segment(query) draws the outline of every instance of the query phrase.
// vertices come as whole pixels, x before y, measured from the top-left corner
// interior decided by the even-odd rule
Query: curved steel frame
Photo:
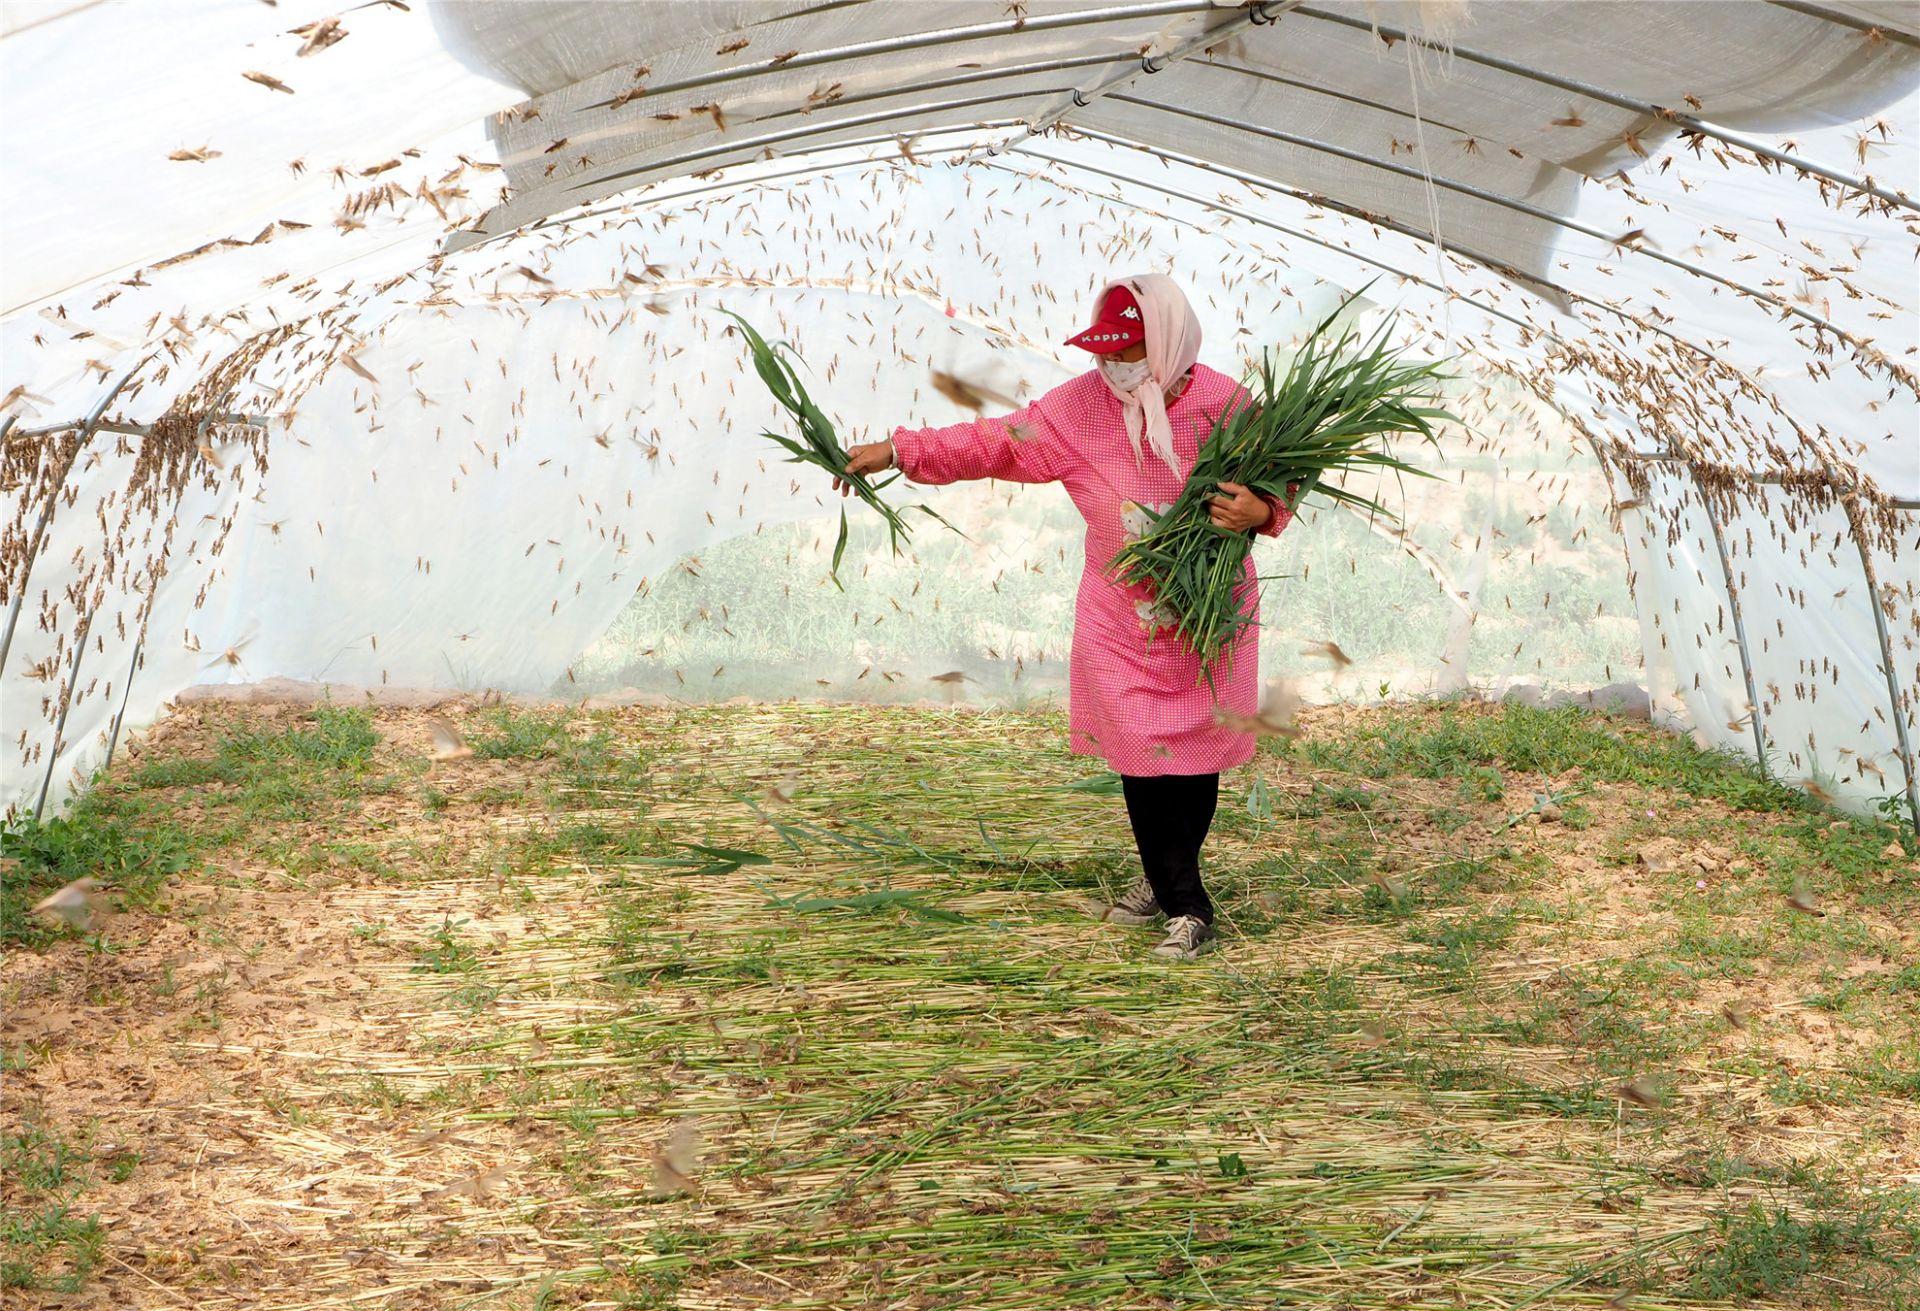
[[[1903,193],[1888,191],[1869,182],[1799,157],[1692,116],[1603,88],[1452,44],[1434,43],[1410,32],[1379,24],[1377,30],[1382,36],[1441,52],[1449,56],[1646,116],[1673,123],[1686,130],[1750,152],[1781,165],[1819,176],[1906,209],[1920,211],[1920,204]],[[1377,28],[1364,20],[1321,10],[1303,7],[1295,11],[1299,16],[1370,32]],[[1832,21],[1830,14],[1810,14]]]
[[[1861,344],[1846,329],[1789,301],[1641,243],[1619,246],[1608,232],[1505,195],[1326,142],[1195,109],[1105,90],[1100,95],[1143,108],[1199,121],[1323,153],[1446,189],[1606,243],[1627,255],[1651,259],[1705,279],[1810,324],[1856,347]],[[711,144],[584,180],[564,190],[580,191],[718,156],[795,141],[845,128],[890,122],[920,114],[1006,102],[1004,97],[972,96],[835,119],[810,128],[791,129]],[[1503,261],[1452,246],[1505,276],[1524,281],[1540,281]],[[1049,125],[1134,146],[1144,143],[1107,135],[1060,118]],[[1391,226],[1392,222],[1329,197],[1317,197],[1318,202]],[[1059,93],[1043,89],[1022,93],[1018,100]],[[1433,240],[1435,235],[1407,227],[1402,229],[1424,240]],[[1116,87],[1144,74],[1142,69],[1114,82]],[[1069,93],[1082,96],[1077,105],[1090,104],[1094,98],[1068,88]],[[993,155],[1007,148],[1004,144],[982,150]],[[1266,184],[1285,186],[1274,179],[1262,179]],[[901,92],[880,92],[876,99]],[[1030,130],[1016,140],[1031,139]]]
[[[154,356],[150,354],[136,363],[102,398],[83,422],[77,425],[61,425],[43,431],[50,432],[78,426],[80,434],[73,451],[55,479],[56,488],[43,506],[33,535],[27,547],[19,587],[10,602],[3,633],[0,637],[0,674],[4,673],[5,666],[21,613],[24,597],[29,588],[33,567],[53,516],[59,494],[79,457],[94,432],[99,429],[104,411],[134,377]]]
[[[1862,345],[1848,331],[1822,317],[1767,293],[1640,243],[1617,245],[1613,234],[1502,194],[1385,160],[1358,151],[1260,125],[1203,111],[1116,93],[1115,100],[1324,153],[1446,189],[1608,243],[1612,248],[1661,262],[1709,280],[1803,320],[1856,346]],[[1423,239],[1432,240],[1434,234],[1423,234]]]
[[[1800,0],[1768,0],[1773,5],[1864,33],[1871,31],[1878,31],[1882,38],[1920,49],[1920,39],[1900,29],[1884,28],[1862,19],[1812,3],[1805,3]]]
[[[1165,0],[1161,3],[1109,6],[1096,9],[1048,13],[899,36],[802,53],[786,60],[764,59],[646,88],[645,94],[625,103],[636,103],[678,91],[701,89],[771,73],[818,67],[872,56],[1026,32],[1044,32],[1144,18],[1224,12],[1216,0]],[[611,108],[614,96],[583,108]]]
[[[1890,634],[1880,599],[1876,576],[1860,520],[1860,511],[1857,495],[1849,494],[1840,499],[1848,520],[1850,532],[1859,555],[1882,656],[1882,667],[1886,678],[1891,712],[1905,777],[1910,822],[1916,834],[1920,836],[1920,769],[1902,703],[1900,683],[1896,670]]]
[[[1749,702],[1749,721],[1754,740],[1757,764],[1764,776],[1771,777],[1762,721],[1762,706],[1746,633],[1742,606],[1721,523],[1713,511],[1697,468],[1688,462],[1688,474],[1710,525],[1722,574]]]
[[[1920,209],[1912,199],[1696,118],[1621,93],[1457,45],[1440,46],[1406,31],[1304,6],[1304,0],[1269,0],[1185,46],[1150,58],[1123,56],[1122,61],[1141,65],[1105,87],[1073,94],[1073,104],[1057,111],[1054,121],[1094,98],[1252,27],[1271,24],[1290,13],[1451,52],[1452,56],[1504,74],[1675,123],[1686,129],[1909,209]],[[1169,2],[1047,14],[912,34],[799,54],[785,61],[759,60],[651,87],[626,104],[748,79],[762,74],[821,66],[896,52],[1025,32],[1053,31],[1146,17],[1231,12],[1212,0],[1173,0]],[[1814,5],[1772,0],[1776,6],[1863,31],[1870,26]],[[1913,46],[1920,42],[1898,30],[1879,29],[1885,38]],[[605,109],[615,104],[614,96],[584,107]],[[1043,131],[1051,122],[1042,122],[1033,131]],[[1059,61],[1060,68],[1082,61]]]
[[[1239,16],[1205,31],[1168,51],[1139,58],[1136,66],[1086,90],[1074,89],[1068,101],[1029,123],[1022,133],[1009,141],[988,148],[985,154],[992,155],[1044,132],[1063,120],[1074,108],[1084,108],[1094,100],[1106,97],[1143,77],[1148,77],[1255,26],[1270,25],[1286,12],[1297,9],[1305,0],[1269,0],[1269,3],[1250,5]]]
[[[68,718],[95,612],[90,608],[82,624],[55,726],[54,737],[49,753],[47,767],[32,814],[36,822],[41,818],[52,780],[57,769],[64,742],[64,733]]]

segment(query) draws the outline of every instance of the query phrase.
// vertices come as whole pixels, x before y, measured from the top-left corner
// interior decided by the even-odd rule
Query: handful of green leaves
[[[786,343],[769,344],[744,318],[729,311],[721,311],[737,323],[746,340],[756,372],[779,404],[791,414],[801,434],[798,440],[768,430],[762,434],[791,453],[785,462],[811,464],[850,484],[856,495],[884,518],[889,530],[889,542],[894,554],[899,555],[902,541],[910,538],[911,530],[901,513],[878,496],[879,491],[901,476],[898,472],[879,482],[845,472],[849,456],[838,440],[832,424],[805,391],[789,357],[799,358]],[[842,507],[837,538],[830,569],[836,586],[841,586],[837,573],[847,544],[848,528],[846,513]],[[947,520],[925,505],[910,506],[946,525]]]
[[[1329,329],[1354,297],[1349,297],[1315,327],[1283,373],[1270,353],[1263,353],[1246,382],[1253,403],[1215,423],[1176,502],[1152,518],[1147,531],[1116,553],[1108,568],[1122,585],[1145,583],[1172,618],[1175,631],[1201,658],[1202,675],[1213,689],[1215,664],[1242,628],[1255,622],[1242,614],[1235,593],[1251,543],[1250,533],[1222,531],[1211,523],[1207,503],[1225,480],[1276,498],[1291,512],[1312,494],[1392,519],[1378,502],[1324,482],[1325,476],[1379,468],[1419,476],[1433,476],[1389,454],[1378,441],[1389,434],[1411,434],[1437,445],[1435,425],[1456,417],[1430,405],[1448,379],[1441,361],[1410,362],[1390,351],[1386,343],[1393,324],[1389,318],[1365,342],[1349,323],[1336,334]]]

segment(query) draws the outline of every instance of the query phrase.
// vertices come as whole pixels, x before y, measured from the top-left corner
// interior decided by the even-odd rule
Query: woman
[[[1189,960],[1211,944],[1213,909],[1200,874],[1199,853],[1217,807],[1219,773],[1253,758],[1254,738],[1220,725],[1216,708],[1251,717],[1256,708],[1257,630],[1244,626],[1216,670],[1219,707],[1200,676],[1198,657],[1174,633],[1145,585],[1121,586],[1107,572],[1113,553],[1148,527],[1143,506],[1161,511],[1176,498],[1217,418],[1248,403],[1236,381],[1197,362],[1202,330],[1190,304],[1172,278],[1149,274],[1122,278],[1103,287],[1094,324],[1068,342],[1097,356],[1097,368],[1055,388],[1014,414],[928,429],[897,428],[889,441],[854,446],[845,472],[864,475],[898,467],[911,482],[934,485],[981,477],[1035,483],[1061,481],[1087,523],[1085,564],[1077,599],[1069,685],[1071,751],[1101,757],[1119,775],[1144,874],[1104,917],[1141,927],[1167,916],[1158,955]],[[1276,501],[1235,483],[1224,483],[1208,505],[1212,522],[1223,531],[1278,535],[1292,516]],[[1241,612],[1258,619],[1254,566],[1249,557],[1241,586]]]

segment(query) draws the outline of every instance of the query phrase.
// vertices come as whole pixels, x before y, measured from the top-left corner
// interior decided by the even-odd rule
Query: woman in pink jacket
[[[1219,706],[1200,676],[1199,659],[1164,623],[1148,587],[1118,585],[1107,570],[1114,552],[1148,526],[1142,506],[1161,511],[1176,498],[1217,418],[1249,402],[1236,381],[1198,362],[1201,327],[1184,294],[1170,277],[1149,274],[1122,278],[1103,287],[1094,324],[1068,342],[1097,356],[1098,367],[1053,389],[1016,413],[930,429],[897,428],[889,441],[855,446],[845,471],[866,474],[898,467],[910,481],[927,485],[982,478],[1064,485],[1086,522],[1085,564],[1077,598],[1069,683],[1071,751],[1101,757],[1119,774],[1144,874],[1105,914],[1116,922],[1149,926],[1164,913],[1167,933],[1156,953],[1190,959],[1211,943],[1213,910],[1200,874],[1199,854],[1217,806],[1219,773],[1253,758],[1254,738],[1220,724],[1217,708],[1245,718],[1256,713],[1257,629],[1243,627],[1215,672]],[[1278,535],[1291,517],[1280,503],[1232,482],[1209,502],[1212,522],[1223,531]],[[1241,583],[1241,612],[1258,619],[1258,599],[1251,557]]]

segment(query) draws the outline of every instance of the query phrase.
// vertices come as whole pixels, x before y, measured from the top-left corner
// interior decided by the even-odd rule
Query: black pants
[[[1161,908],[1169,918],[1190,914],[1211,925],[1214,911],[1200,875],[1199,854],[1217,808],[1219,773],[1186,775],[1122,776],[1123,791],[1143,870]]]

